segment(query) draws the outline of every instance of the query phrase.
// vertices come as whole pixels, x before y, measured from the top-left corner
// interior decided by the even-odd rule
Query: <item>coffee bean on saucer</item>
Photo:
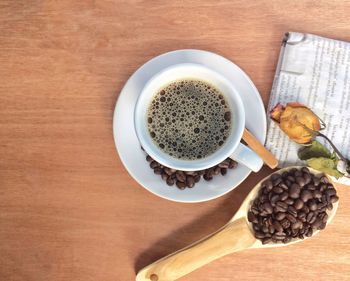
[[[174,185],[175,181],[175,180],[169,177],[168,178],[166,181],[166,183],[170,186]]]
[[[180,189],[185,189],[186,187],[186,183],[180,181],[176,181],[176,186]]]
[[[177,171],[176,173],[176,177],[178,181],[183,182],[187,181],[186,180],[186,177],[184,172],[182,171]]]
[[[164,166],[160,164],[156,161],[152,159],[149,155],[146,155],[146,161],[149,162],[149,166],[152,168],[154,173],[161,176],[162,180],[163,180],[170,186],[175,184],[179,189],[190,188],[194,187],[196,183],[200,181],[203,175],[204,180],[208,181],[212,180],[214,176],[221,174],[223,176],[227,174],[227,170],[236,167],[237,163],[233,160],[229,158],[226,159],[222,162],[215,166],[205,170],[195,171],[180,171]]]
[[[194,186],[195,182],[194,177],[190,175],[188,177],[187,175],[186,182],[187,187],[192,188]]]

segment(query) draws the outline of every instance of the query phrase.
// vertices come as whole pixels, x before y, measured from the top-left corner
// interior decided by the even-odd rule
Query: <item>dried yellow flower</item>
[[[287,134],[289,138],[296,142],[300,144],[306,144],[311,143],[314,139],[317,132],[321,130],[321,123],[319,118],[314,112],[304,105],[294,102],[293,103],[289,103],[285,106],[278,104],[271,110],[270,114],[270,118],[280,125],[281,130]]]

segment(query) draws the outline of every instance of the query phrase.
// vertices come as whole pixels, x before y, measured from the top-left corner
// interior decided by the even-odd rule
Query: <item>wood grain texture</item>
[[[188,1],[77,1],[1,0],[0,5],[0,266],[0,280],[18,281],[105,280],[122,281],[135,280],[135,271],[163,256],[183,247],[218,229],[230,219],[251,187],[271,170],[265,168],[261,173],[251,176],[234,191],[221,198],[202,204],[182,204],[170,202],[156,197],[139,186],[127,173],[116,155],[112,134],[112,114],[118,94],[128,77],[142,64],[154,56],[167,51],[183,48],[198,48],[216,52],[234,61],[250,75],[267,104],[283,33],[287,31],[303,31],[350,41],[349,19],[350,1],[315,1]],[[281,249],[251,250],[224,257],[186,276],[183,280],[223,281],[236,280],[350,280],[350,191],[345,187],[339,187],[340,205],[334,223],[318,236],[302,243]]]

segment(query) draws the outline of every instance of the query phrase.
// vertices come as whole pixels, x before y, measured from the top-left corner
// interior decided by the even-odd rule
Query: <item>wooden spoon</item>
[[[262,182],[269,178],[272,174],[262,180],[253,188],[244,201],[237,212],[229,222],[216,232],[194,243],[187,247],[169,255],[147,266],[138,272],[136,277],[136,281],[170,281],[175,280],[199,268],[212,261],[228,254],[251,248],[259,248],[280,247],[307,240],[306,236],[304,240],[299,239],[295,239],[286,244],[280,243],[262,244],[260,240],[256,239],[253,234],[252,224],[248,222],[247,215],[248,211],[252,202],[256,197]],[[335,202],[331,211],[327,210],[328,218],[327,225],[331,222],[334,217],[339,203]],[[274,172],[273,174],[282,173],[293,168],[301,168],[299,167],[288,167]],[[317,170],[310,169],[311,174],[320,174]],[[316,235],[320,231],[315,231],[312,236]]]
[[[274,155],[260,143],[258,139],[251,133],[245,128],[244,131],[243,136],[243,140],[247,143],[249,147],[261,157],[265,164],[271,168],[272,169],[276,168],[278,165],[278,161]]]

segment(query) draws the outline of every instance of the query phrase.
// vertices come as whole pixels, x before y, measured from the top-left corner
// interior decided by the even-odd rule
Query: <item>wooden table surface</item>
[[[112,133],[112,116],[116,100],[123,85],[131,74],[143,63],[160,53],[183,48],[197,48],[216,52],[232,60],[243,68],[257,85],[266,106],[268,101],[282,36],[287,31],[307,32],[350,41],[349,17],[350,7],[349,1],[165,1],[75,1],[1,0],[0,8],[0,281],[38,281],[85,280],[123,281],[134,280],[135,272],[144,266],[218,229],[232,216],[251,187],[269,172],[268,168],[250,177],[239,187],[225,196],[209,202],[197,204],[174,203],[154,196],[137,184],[126,171],[116,153]],[[218,281],[241,280],[350,280],[350,189],[339,186],[340,204],[334,223],[318,236],[305,242],[281,249],[251,250],[227,256],[181,279]]]

